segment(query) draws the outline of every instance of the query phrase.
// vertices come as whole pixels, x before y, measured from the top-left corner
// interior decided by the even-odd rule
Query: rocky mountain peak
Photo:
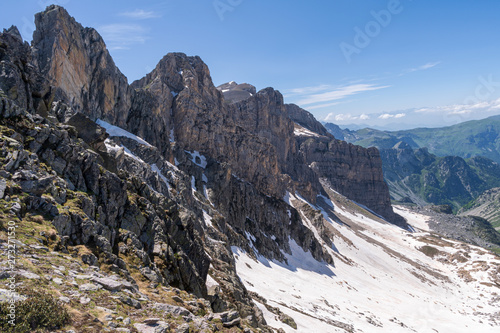
[[[224,97],[229,103],[233,103],[241,101],[246,99],[256,94],[256,87],[250,84],[246,83],[238,84],[234,81],[229,82],[221,85],[216,88],[221,91],[224,95]]]
[[[127,79],[119,70],[111,57],[101,36],[93,28],[85,28],[69,15],[65,9],[59,6],[51,5],[46,10],[35,15],[35,30],[32,43],[34,60],[43,79],[36,88],[46,100],[64,100],[67,105],[76,112],[85,110],[92,120],[102,118],[125,127],[127,117],[131,102]],[[50,105],[45,105],[46,110],[50,110]]]
[[[20,40],[21,41],[23,40],[21,35],[17,27],[13,25],[8,29],[4,29],[3,32],[4,34],[8,34]]]
[[[41,288],[51,293],[57,284],[60,309],[68,307],[83,315],[61,324],[57,329],[95,332],[114,328],[121,331],[274,332],[269,325],[296,331],[355,331],[360,321],[363,331],[408,329],[414,332],[419,320],[412,319],[414,308],[404,309],[410,328],[392,314],[394,299],[399,304],[432,304],[437,290],[447,294],[459,286],[465,295],[457,303],[453,297],[444,308],[453,319],[474,311],[474,322],[494,323],[499,313],[493,298],[485,298],[481,312],[463,305],[479,292],[497,297],[498,265],[486,253],[421,232],[415,233],[391,205],[388,188],[383,178],[380,152],[335,139],[310,113],[295,105],[286,105],[280,92],[270,87],[257,91],[253,85],[231,82],[215,88],[207,65],[199,57],[170,52],[161,59],[154,70],[130,85],[115,65],[100,35],[93,28],[84,28],[61,7],[51,6],[37,16],[32,47],[21,39],[15,26],[0,34],[0,249],[8,249],[6,226],[17,225],[19,266],[7,272],[5,263],[0,261],[0,281],[15,275],[26,289]],[[455,159],[444,159],[436,167],[441,175],[428,180],[429,185],[447,177],[450,186],[467,177],[472,168]],[[397,209],[418,227],[429,229],[418,213]],[[453,274],[453,282],[474,276],[479,283],[454,285],[441,272]],[[412,159],[424,162],[434,157],[418,149]],[[498,166],[476,159],[474,165],[487,167],[498,174]],[[395,163],[408,157],[408,150],[400,149],[393,158]],[[476,219],[465,219],[463,225],[475,231]],[[5,290],[0,289],[0,315],[4,309]],[[455,259],[470,266],[453,271]],[[450,233],[451,237],[463,237],[461,233]]]

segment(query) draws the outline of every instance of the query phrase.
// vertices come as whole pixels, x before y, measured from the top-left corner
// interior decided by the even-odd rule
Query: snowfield
[[[294,319],[297,325],[295,329],[279,320],[279,316],[260,302],[255,303],[262,311],[269,326],[292,332],[500,332],[500,259],[484,249],[455,241],[446,240],[429,232],[425,217],[400,207],[396,208],[396,212],[404,216],[417,232],[409,232],[377,218],[355,204],[346,206],[348,200],[331,191],[330,201],[324,204],[333,205],[337,221],[332,217],[324,220],[335,236],[333,240],[337,252],[324,246],[334,259],[334,266],[319,262],[297,245],[294,240],[290,240],[291,254],[286,254],[287,263],[271,261],[259,255],[247,253],[236,247],[232,248],[236,260],[237,272],[247,288],[264,298],[271,307],[276,307]],[[300,196],[288,193],[284,199],[300,212],[308,204],[323,215],[329,214],[320,207],[306,203]],[[306,227],[314,228],[302,214]]]
[[[294,129],[294,135],[297,136],[305,136],[316,137],[320,137],[320,135],[305,128],[297,124],[294,124],[295,128]]]
[[[100,119],[97,119],[96,122],[101,127],[105,128],[106,132],[112,137],[119,137],[121,136],[129,138],[136,141],[141,144],[151,147],[151,145],[147,142],[141,138],[119,127],[110,124]]]

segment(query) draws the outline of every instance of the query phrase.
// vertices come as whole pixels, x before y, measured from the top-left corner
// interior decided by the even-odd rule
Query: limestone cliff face
[[[18,105],[21,109],[32,109],[33,105],[31,88],[30,83],[34,78],[35,74],[31,62],[31,50],[28,43],[23,43],[22,38],[17,28],[13,26],[0,34],[0,95],[6,97]]]
[[[248,97],[247,99],[231,104],[230,110],[235,122],[253,134],[263,138],[275,147],[278,160],[283,170],[292,155],[296,153],[295,139],[293,133],[294,129],[294,125],[288,116],[281,93],[271,88],[266,88]]]
[[[254,184],[262,191],[272,196],[280,197],[284,196],[284,186],[281,184],[275,147],[265,140],[253,134],[235,122],[230,110],[222,95],[213,85],[208,68],[199,57],[189,57],[181,53],[173,53],[165,56],[153,71],[144,78],[131,84],[137,94],[141,93],[150,94],[159,99],[165,99],[165,103],[159,103],[162,114],[171,113],[170,121],[164,133],[171,133],[171,139],[188,151],[198,151],[220,162],[227,163],[233,174]],[[168,135],[163,135],[159,140],[169,140]],[[173,98],[163,97],[165,92]]]
[[[93,120],[100,118],[124,127],[126,121],[131,102],[128,83],[126,78],[115,65],[100,35],[93,28],[84,28],[71,17],[64,8],[52,5],[42,12],[35,15],[35,21],[36,29],[33,36],[34,59],[41,75],[45,80],[40,83],[37,89],[49,102],[63,100],[75,111],[85,111]]]
[[[322,135],[320,136],[325,136],[330,137],[331,135],[321,123],[315,119],[313,115],[309,112],[305,110],[294,104],[285,104],[288,116],[291,119],[296,123],[313,132]]]
[[[289,186],[295,188],[310,201],[315,202],[316,196],[323,191],[318,179],[325,178],[333,188],[347,197],[364,205],[390,221],[400,225],[405,226],[403,219],[396,215],[392,209],[388,188],[383,178],[382,165],[378,149],[367,149],[337,140],[308,112],[295,105],[284,105],[282,94],[269,87],[255,94],[247,93],[247,97],[238,101],[231,100],[230,105],[235,122],[257,136],[265,139],[275,147],[281,172],[290,179]],[[217,87],[230,98],[234,98],[233,90],[239,90],[240,85],[230,83]]]
[[[37,16],[32,49],[23,41],[14,27],[0,35],[0,124],[9,137],[2,138],[0,156],[5,162],[0,168],[0,182],[25,193],[22,204],[31,209],[44,209],[62,239],[60,247],[83,246],[95,247],[95,258],[135,282],[129,270],[137,269],[150,281],[177,286],[209,300],[214,312],[236,307],[246,322],[268,331],[235,270],[231,246],[283,262],[292,251],[292,240],[319,261],[333,262],[332,256],[324,249],[333,247],[322,213],[315,206],[318,195],[323,194],[322,181],[326,180],[333,189],[366,206],[393,222],[399,223],[391,208],[387,188],[382,177],[380,157],[376,149],[365,149],[335,140],[308,112],[295,106],[285,106],[282,94],[270,87],[256,92],[255,86],[231,83],[219,90],[213,85],[208,67],[200,58],[178,53],[167,54],[150,74],[130,85],[114,64],[102,39],[95,30],[81,27],[62,7],[50,6]],[[148,144],[129,133],[118,137],[96,124],[96,119],[101,119],[128,131],[145,139]],[[218,288],[206,288],[207,273],[218,282]],[[132,255],[137,264],[133,268],[121,259],[123,255]],[[234,88],[240,90],[227,101],[224,94]],[[297,194],[309,201],[289,199]]]
[[[295,105],[286,105],[289,117],[296,123],[318,135],[300,135],[296,137],[299,150],[307,164],[314,171],[318,177],[325,179],[336,191],[357,202],[362,204],[388,220],[401,226],[405,227],[406,225],[403,219],[394,213],[391,204],[389,190],[383,176],[382,163],[378,149],[374,148],[365,148],[337,140],[308,112]]]
[[[300,150],[305,156],[311,167],[320,178],[325,178],[335,190],[349,198],[367,207],[395,224],[405,227],[406,223],[403,218],[394,213],[390,202],[389,189],[383,178],[382,165],[379,151],[375,148],[365,148],[347,143],[348,142],[327,138],[311,138],[301,137],[300,142]]]

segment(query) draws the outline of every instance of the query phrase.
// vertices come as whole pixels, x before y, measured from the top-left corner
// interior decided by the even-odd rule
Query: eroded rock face
[[[309,112],[305,110],[294,104],[285,104],[286,110],[289,117],[291,119],[296,123],[311,131],[320,135],[330,137],[331,135],[321,123],[315,119],[313,115]]]
[[[238,84],[232,80],[231,82],[223,84],[216,88],[221,91],[224,95],[225,100],[231,103],[239,102],[248,98],[256,94],[256,88],[248,83]]]
[[[266,88],[242,101],[231,104],[230,109],[236,123],[244,128],[251,133],[265,139],[275,147],[276,153],[282,170],[284,169],[291,155],[296,152],[295,142],[293,133],[294,129],[293,123],[288,117],[281,93],[271,88]]]
[[[290,180],[287,186],[298,190],[311,202],[315,202],[317,196],[323,190],[317,178],[325,178],[335,190],[364,205],[394,223],[405,226],[404,220],[396,215],[392,209],[388,188],[383,178],[381,158],[377,149],[367,149],[334,139],[320,123],[308,112],[295,105],[285,105],[281,94],[270,87],[237,102],[232,101],[230,106],[235,122],[253,134],[263,138],[275,147],[277,154],[281,173]],[[227,84],[219,87],[225,96],[237,89],[238,85],[232,84]],[[311,132],[310,135],[294,135],[294,124],[298,124]]]
[[[31,50],[28,43],[24,42],[17,28],[14,26],[4,31],[0,36],[0,96],[4,96],[18,105],[22,109],[28,110],[33,108],[32,93],[30,83],[35,75],[31,62]]]
[[[235,270],[231,246],[237,246],[250,252],[255,250],[269,258],[284,260],[293,240],[320,261],[332,262],[313,232],[304,225],[300,213],[283,200],[286,192],[299,193],[313,204],[322,190],[319,178],[328,178],[334,188],[388,218],[392,217],[384,187],[377,152],[337,142],[305,110],[284,104],[282,95],[270,87],[257,92],[251,85],[238,85],[239,97],[230,104],[212,82],[208,68],[199,57],[189,57],[181,53],[172,53],[165,56],[153,71],[130,86],[114,64],[96,30],[81,27],[62,7],[51,6],[37,16],[32,52],[18,37],[15,30],[2,34],[0,39],[7,47],[0,50],[13,69],[0,82],[5,87],[21,87],[26,94],[0,99],[0,110],[4,119],[22,116],[26,123],[7,122],[26,143],[14,142],[16,152],[5,152],[6,162],[4,168],[30,197],[25,206],[35,209],[41,207],[54,217],[53,224],[65,241],[60,246],[83,244],[98,247],[93,265],[104,261],[122,273],[124,265],[118,254],[132,253],[139,258],[144,276],[153,281],[173,285],[208,298],[215,310],[223,311],[236,306],[242,319],[249,317],[254,324],[264,327],[250,298]],[[152,145],[138,143],[129,137],[109,137],[94,121],[102,119],[140,136]],[[221,285],[208,293],[205,283],[210,265],[214,268],[212,274]],[[297,123],[313,133],[311,138],[296,135]],[[323,220],[320,214],[311,221],[320,229]],[[30,109],[32,103],[38,114],[27,115],[24,109]],[[52,170],[50,174],[39,167],[41,161]],[[54,200],[49,202],[41,195],[48,192]],[[23,214],[23,205],[15,213]]]
[[[334,189],[349,198],[367,207],[391,222],[406,228],[406,223],[403,218],[394,213],[390,202],[389,189],[383,178],[382,165],[379,152],[376,148],[366,148],[350,144],[344,141],[326,138],[313,138],[301,137],[300,150],[305,156],[311,167],[319,177],[326,179]]]
[[[49,101],[63,100],[76,111],[84,112],[93,120],[100,118],[120,126],[125,126],[131,103],[130,91],[126,77],[119,71],[109,53],[101,36],[93,28],[85,28],[78,23],[62,7],[51,5],[45,11],[35,15],[35,30],[32,43],[34,60],[44,80],[38,83],[36,89]]]
[[[222,95],[213,85],[208,68],[199,57],[189,57],[181,53],[172,53],[165,56],[153,71],[144,78],[131,84],[137,92],[153,94],[158,99],[165,98],[165,103],[159,103],[158,113],[171,115],[170,121],[164,133],[172,133],[171,138],[185,149],[191,151],[198,151],[222,163],[227,163],[233,174],[254,184],[262,191],[272,196],[281,197],[284,193],[284,187],[280,181],[278,163],[274,146],[258,136],[254,135],[236,122]],[[157,137],[155,142],[159,140],[165,141],[170,140],[169,136],[163,134],[163,138]],[[163,93],[168,93],[166,98]]]

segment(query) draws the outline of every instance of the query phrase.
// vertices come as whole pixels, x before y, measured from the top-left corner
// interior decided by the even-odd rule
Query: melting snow
[[[128,156],[134,159],[139,162],[144,163],[146,163],[143,160],[131,152],[127,147],[121,146],[124,150],[124,153]]]
[[[212,220],[211,216],[204,210],[203,209],[203,214],[204,220],[207,226],[213,227]]]
[[[192,191],[193,193],[197,191],[196,186],[196,181],[194,176],[191,176],[191,185]]]
[[[203,168],[206,168],[207,164],[207,162],[206,157],[202,155],[197,151],[189,152],[191,151],[184,151],[187,153],[191,155],[191,161],[195,164]]]
[[[170,131],[170,133],[169,138],[170,142],[175,142],[174,130],[173,127]]]
[[[300,126],[301,127],[295,127],[294,131],[294,135],[297,136],[307,136],[316,137],[320,137],[320,135],[309,130],[305,128]],[[299,125],[294,125],[297,126]]]
[[[102,120],[98,119],[96,122],[98,125],[106,129],[106,131],[111,137],[115,136],[118,137],[123,136],[121,137],[126,137],[132,139],[141,144],[152,147],[151,146],[148,142],[147,142],[141,138],[119,127],[110,124]]]
[[[207,289],[211,289],[209,288],[213,287],[219,286],[219,283],[209,275],[207,275],[206,285]]]
[[[499,312],[498,307],[492,300],[498,288],[480,282],[488,282],[491,271],[473,270],[474,265],[500,263],[498,258],[477,247],[466,245],[471,259],[461,264],[438,260],[427,256],[418,249],[427,244],[421,238],[429,235],[425,232],[411,233],[393,225],[379,222],[359,213],[355,214],[332,204],[336,213],[345,224],[332,224],[328,226],[336,230],[333,249],[326,249],[334,259],[334,266],[317,261],[290,239],[291,254],[285,254],[288,264],[268,260],[258,255],[257,261],[236,246],[232,248],[235,257],[238,274],[247,288],[267,299],[269,305],[276,307],[296,320],[298,328],[295,330],[277,320],[277,316],[257,302],[269,324],[276,328],[281,328],[288,332],[346,332],[339,326],[350,327],[357,332],[498,332],[498,326],[492,328],[489,316]],[[406,217],[411,216],[410,223],[423,230],[425,225],[425,217],[398,208],[397,212],[403,211]],[[446,246],[432,245],[442,252],[455,253],[462,250],[463,243],[445,240],[451,245]],[[468,269],[476,281],[466,282],[459,274],[460,269]],[[287,192],[283,200],[291,204],[304,199]],[[305,219],[303,219],[308,228],[314,227]]]
[[[151,170],[157,173],[158,175],[163,181],[167,186],[168,188],[169,186],[168,181],[166,177],[162,174],[161,170],[158,168],[156,164],[152,164],[151,166]]]
[[[394,212],[402,216],[407,220],[410,225],[417,228],[426,231],[430,231],[428,222],[429,218],[423,215],[417,214],[412,212],[406,208],[402,206],[394,206]]]

